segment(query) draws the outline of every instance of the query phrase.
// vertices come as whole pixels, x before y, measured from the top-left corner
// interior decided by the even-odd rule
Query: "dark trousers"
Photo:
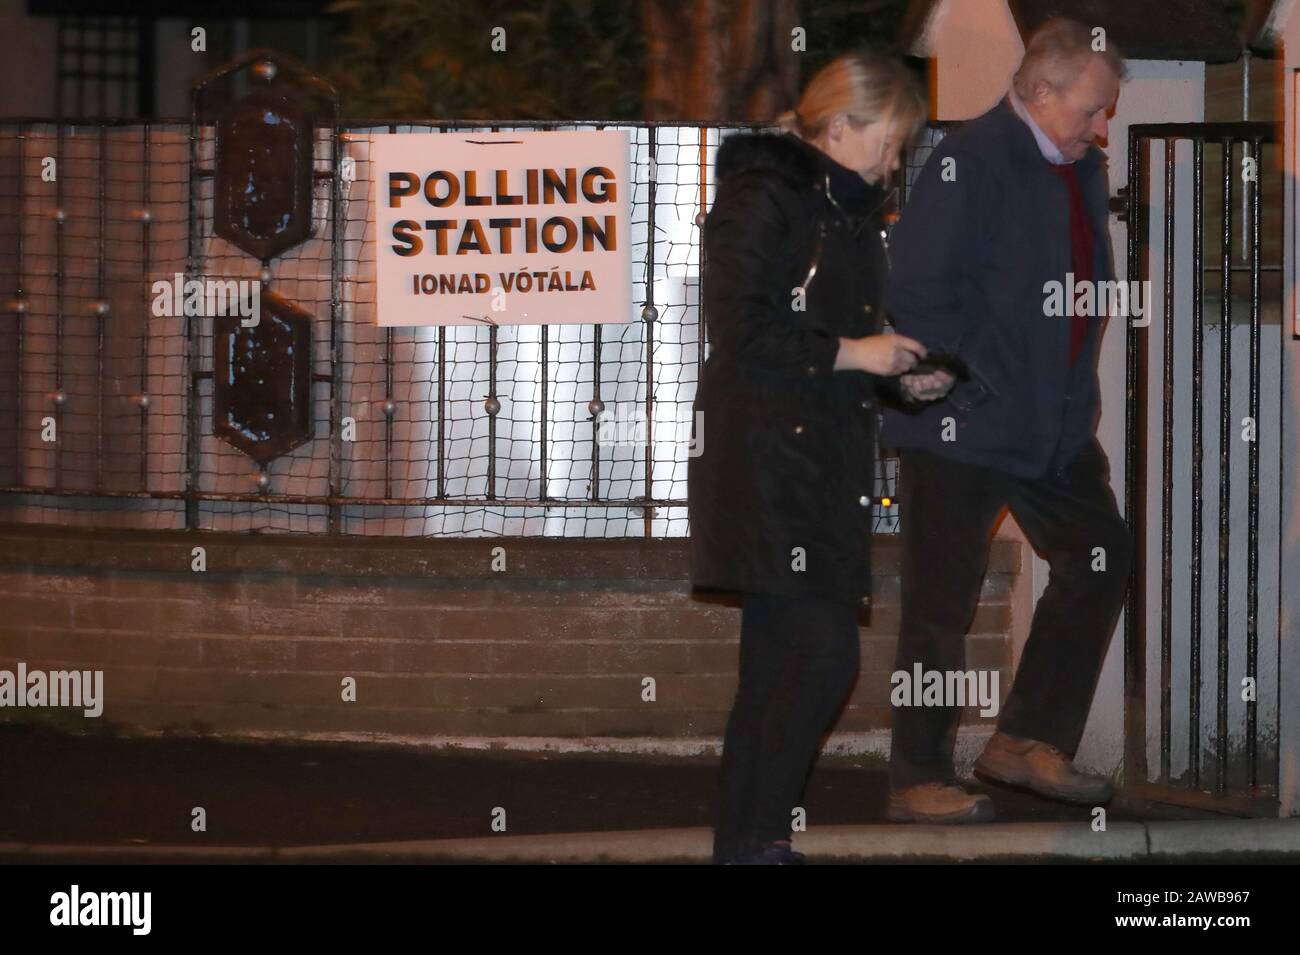
[[[856,604],[748,593],[743,597],[738,689],[727,726],[721,764],[721,808],[714,839],[714,860],[721,862],[758,844],[790,838],[792,817],[824,733],[839,710],[856,677],[859,659],[859,636]]]
[[[895,668],[912,674],[918,661],[925,671],[965,670],[965,634],[973,619],[987,565],[992,531],[1004,507],[1009,507],[1033,548],[1050,563],[1049,582],[1037,605],[1015,678],[997,722],[999,731],[1052,744],[1071,759],[1077,750],[1111,633],[1124,598],[1132,556],[1132,538],[1118,511],[1108,481],[1108,463],[1095,439],[1067,465],[1039,479],[1025,479],[916,450],[900,450],[900,511],[902,546],[901,628]],[[954,706],[894,707],[890,773],[893,789],[934,781],[955,782],[952,755],[961,710]]]

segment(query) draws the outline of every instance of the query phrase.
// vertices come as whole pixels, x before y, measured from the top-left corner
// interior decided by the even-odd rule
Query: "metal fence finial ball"
[[[148,408],[150,405],[150,397],[146,394],[141,394],[136,399],[137,403],[140,408]]]
[[[491,416],[495,416],[501,411],[501,405],[499,400],[495,397],[489,397],[484,403],[484,407],[487,414]]]
[[[65,404],[67,399],[66,393],[61,390],[53,393],[52,400],[55,405],[61,406]]]
[[[593,417],[597,416],[605,410],[605,403],[600,398],[593,398],[587,405],[589,412]]]
[[[272,279],[272,274],[269,268],[263,267],[259,273],[259,280],[262,285],[268,285]]]
[[[256,482],[260,488],[265,488],[269,486],[270,480],[268,475],[264,472],[263,472],[258,475]]]
[[[702,212],[698,212],[694,218],[694,222],[697,227],[703,227],[706,219],[706,213]]]
[[[383,410],[384,414],[390,417],[395,413],[396,407],[395,403],[391,400],[386,400],[383,406]]]
[[[658,318],[658,310],[654,305],[648,304],[642,308],[642,317],[644,320],[653,321]]]

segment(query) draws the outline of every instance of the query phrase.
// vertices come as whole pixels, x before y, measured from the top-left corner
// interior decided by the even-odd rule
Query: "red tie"
[[[1091,282],[1093,262],[1093,234],[1073,164],[1049,164],[1049,168],[1064,181],[1069,193],[1069,228],[1072,256],[1072,268],[1076,282]],[[1073,365],[1081,351],[1087,334],[1087,318],[1076,313],[1072,317],[1071,326],[1069,364]],[[1067,295],[1074,301],[1075,292],[1073,288],[1065,289]]]

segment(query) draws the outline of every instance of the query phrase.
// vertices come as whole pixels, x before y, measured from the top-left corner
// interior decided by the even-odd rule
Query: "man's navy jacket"
[[[1098,411],[1097,352],[1104,318],[1088,318],[1088,335],[1073,367],[1069,365],[1070,316],[1046,314],[1047,282],[1065,283],[1072,264],[1067,185],[1051,171],[1031,130],[1006,100],[942,138],[918,177],[889,240],[890,272],[884,302],[899,332],[922,342],[931,351],[957,352],[973,370],[970,381],[958,381],[945,400],[929,403],[917,411],[885,409],[880,442],[883,447],[925,449],[947,457],[1031,478],[1062,468],[1092,439]],[[1075,167],[1094,235],[1094,280],[1114,280],[1107,219],[1107,179],[1104,153],[1095,144]],[[945,418],[956,421],[945,440]]]

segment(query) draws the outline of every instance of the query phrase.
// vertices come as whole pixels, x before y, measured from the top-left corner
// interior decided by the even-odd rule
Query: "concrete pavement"
[[[894,863],[901,862],[1123,862],[1232,861],[1300,861],[1300,819],[1227,819],[1202,821],[1119,822],[1098,833],[1085,823],[997,823],[973,826],[921,826],[905,825],[825,826],[795,836],[794,845],[814,862]],[[707,863],[711,852],[711,829],[687,828],[544,834],[301,846],[30,845],[14,843],[0,844],[0,860],[10,863],[111,862],[235,863],[375,863],[410,862],[560,864],[641,863]]]

